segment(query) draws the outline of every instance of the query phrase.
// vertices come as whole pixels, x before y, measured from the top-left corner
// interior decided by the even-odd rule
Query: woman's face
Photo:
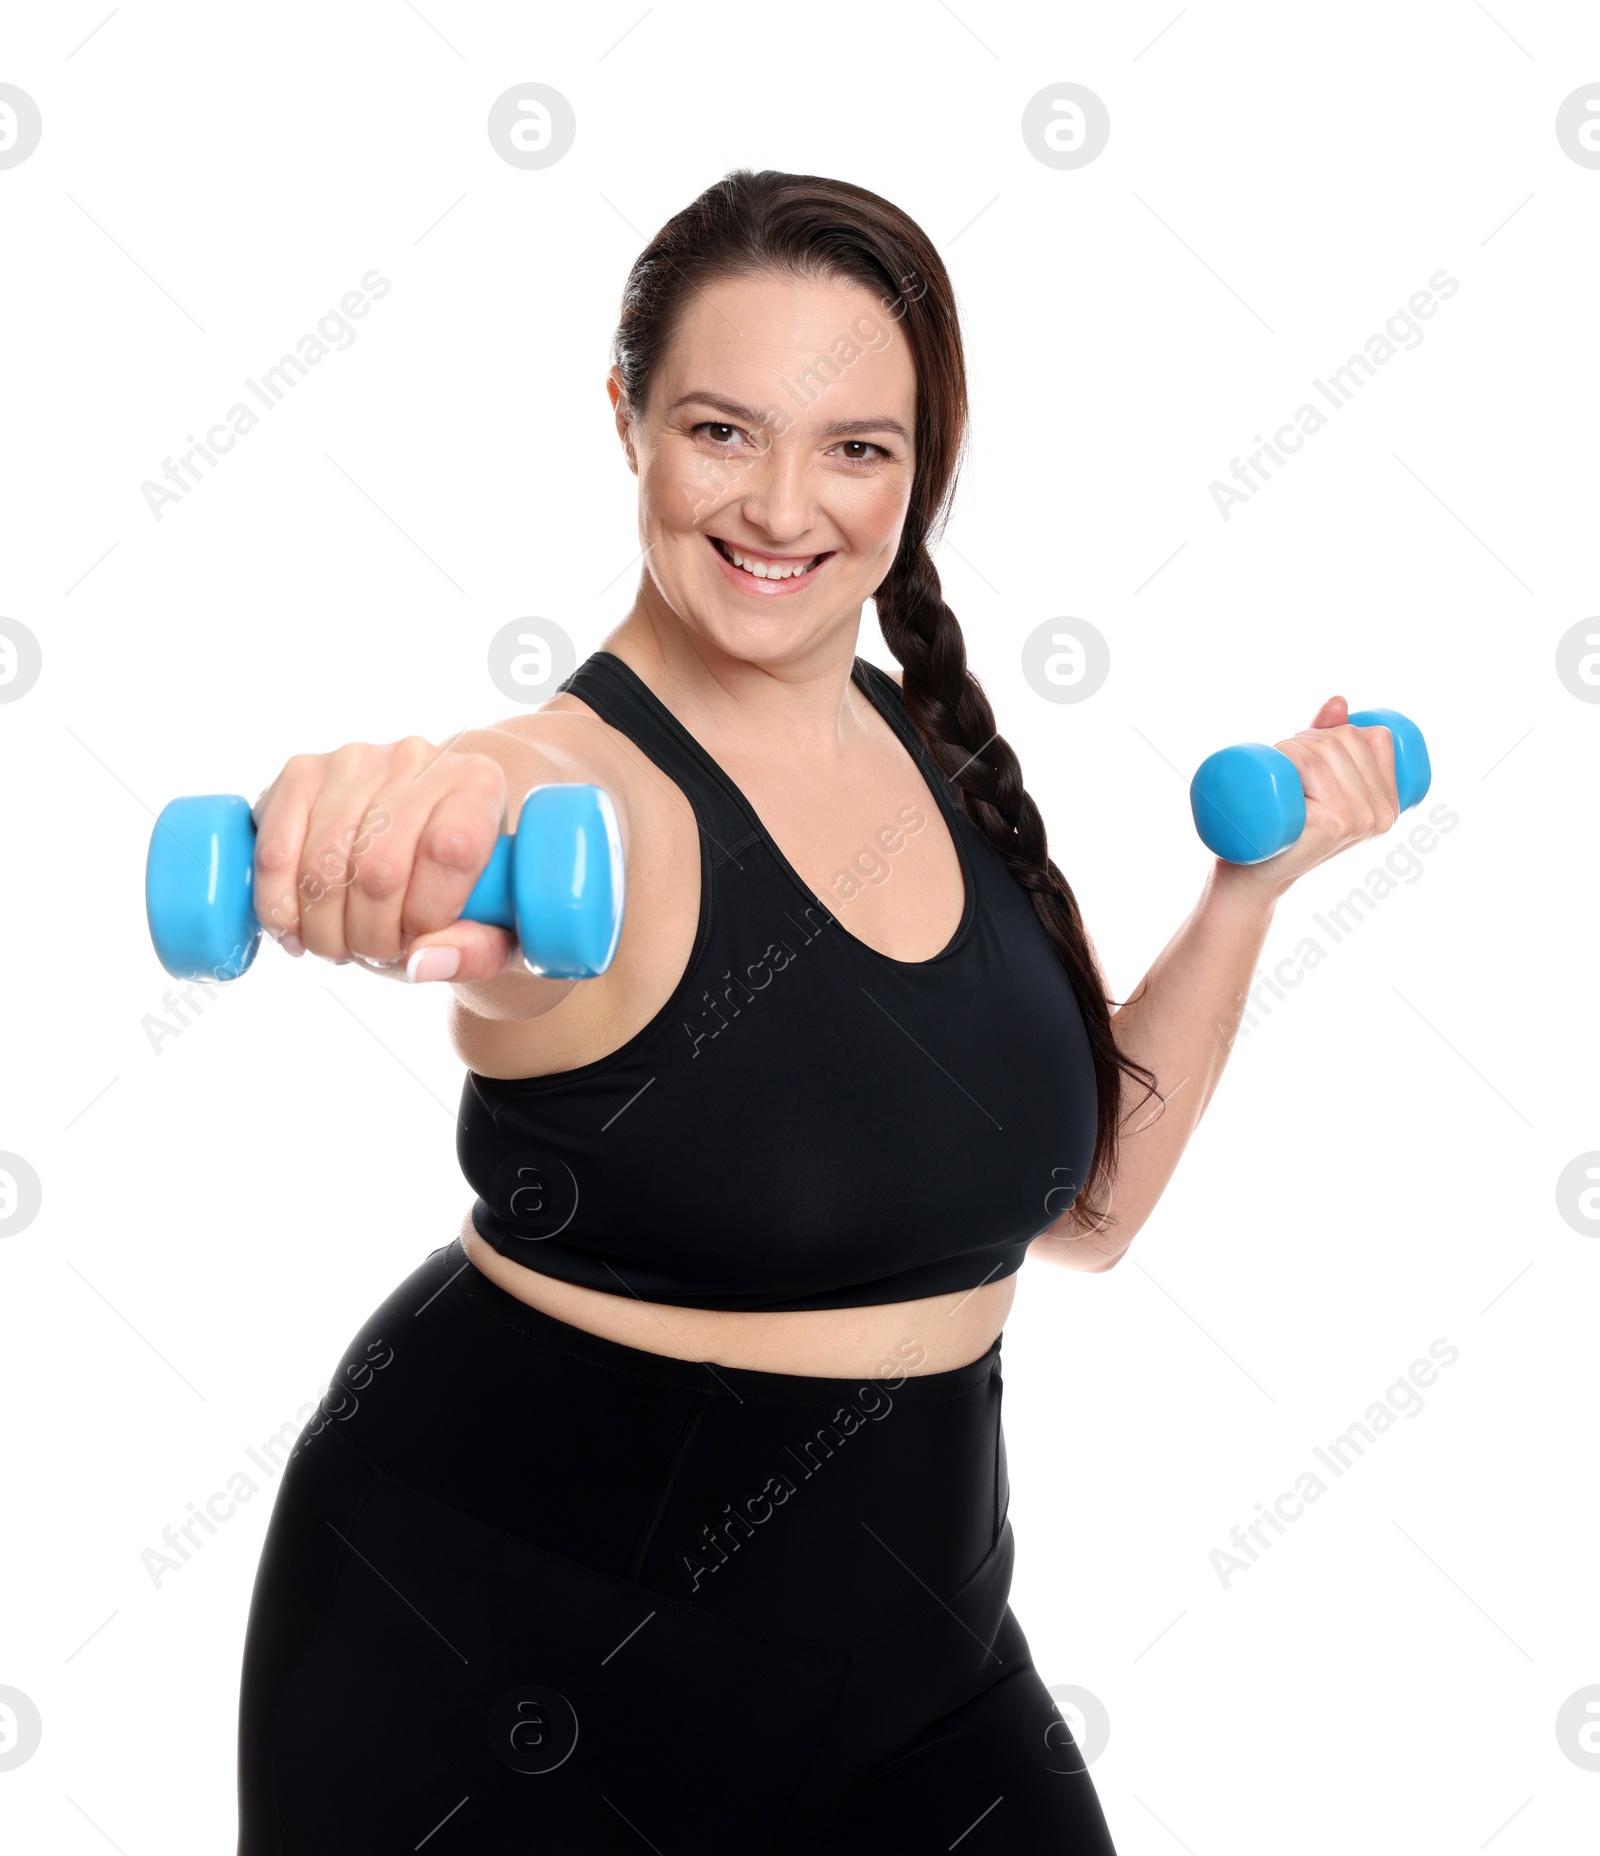
[[[904,329],[876,294],[854,283],[755,274],[723,279],[691,294],[651,386],[648,406],[630,416],[615,369],[608,383],[631,466],[639,477],[641,538],[651,587],[680,620],[730,655],[763,662],[790,659],[844,626],[854,635],[862,604],[887,575],[896,553],[913,481],[916,371]]]

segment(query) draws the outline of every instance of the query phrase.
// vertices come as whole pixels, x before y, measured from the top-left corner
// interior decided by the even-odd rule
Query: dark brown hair
[[[874,193],[843,181],[774,171],[734,170],[666,222],[632,265],[611,350],[629,407],[642,415],[652,378],[672,338],[685,297],[714,278],[754,273],[844,279],[873,291],[905,330],[917,372],[913,486],[898,553],[874,597],[883,637],[901,666],[904,704],[938,766],[958,790],[965,811],[1025,890],[1068,974],[1087,1030],[1098,1094],[1097,1131],[1092,1161],[1071,1208],[1081,1228],[1117,1222],[1097,1197],[1115,1181],[1122,1071],[1155,1093],[1155,1073],[1121,1054],[1113,1039],[1103,979],[1071,888],[1048,854],[1044,821],[1025,789],[1016,755],[996,729],[991,705],[967,665],[963,632],[945,600],[927,545],[946,517],[966,439],[967,401],[964,357],[953,291],[946,270],[925,232],[901,210]]]

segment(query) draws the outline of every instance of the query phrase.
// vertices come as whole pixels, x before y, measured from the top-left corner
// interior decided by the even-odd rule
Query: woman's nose
[[[781,552],[785,545],[812,530],[815,524],[815,495],[808,479],[804,460],[786,452],[782,445],[773,445],[762,455],[755,457],[737,486],[731,503],[752,529],[759,532],[774,552]]]

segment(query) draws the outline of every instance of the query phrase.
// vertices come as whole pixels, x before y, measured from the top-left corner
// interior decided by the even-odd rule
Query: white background
[[[1196,900],[1208,861],[1188,818],[1186,775],[1215,746],[1291,734],[1331,692],[1415,716],[1457,827],[1237,1048],[1174,1183],[1117,1271],[1093,1277],[1028,1265],[1004,1344],[1019,1614],[1045,1681],[1092,1690],[1112,1722],[1093,1776],[1122,1856],[1249,1849],[1555,1852],[1596,1834],[1600,1783],[1557,1746],[1557,1708],[1600,1675],[1594,1584],[1594,1306],[1600,1247],[1557,1213],[1557,1174],[1600,1141],[1593,1073],[1594,763],[1600,712],[1557,680],[1557,639],[1600,607],[1594,576],[1598,171],[1569,160],[1553,132],[1561,99],[1600,76],[1600,18],[1578,4],[1109,7],[876,4],[837,11],[281,3],[250,7],[33,8],[11,14],[0,69],[44,114],[39,150],[0,178],[5,380],[0,607],[42,641],[39,685],[0,714],[5,1001],[0,1144],[38,1169],[44,1209],[0,1248],[4,1544],[0,1676],[42,1712],[40,1751],[0,1779],[0,1835],[17,1851],[231,1849],[238,1658],[271,1484],[158,1589],[139,1558],[315,1399],[362,1318],[455,1227],[469,1199],[451,1145],[461,1071],[444,1038],[445,999],[275,953],[156,1055],[142,1024],[169,987],[145,936],[141,882],[152,809],[179,792],[261,790],[290,753],[492,721],[507,711],[484,666],[488,638],[518,615],[556,619],[585,656],[628,605],[634,496],[601,389],[620,284],[659,223],[734,165],[838,175],[885,193],[927,226],[954,276],[973,378],[973,453],[938,560],[946,593],[1121,999]],[[139,489],[375,266],[394,284],[338,352],[159,523]],[[1207,491],[1443,266],[1461,289],[1274,480],[1224,522]],[[1406,1418],[1226,1588],[1209,1560],[1442,1335],[1460,1355]],[[508,166],[484,133],[490,103],[525,79],[554,85],[578,114],[572,153],[543,172]],[[1073,614],[1110,640],[1110,679],[1082,705],[1044,702],[1021,677],[1022,639]],[[1042,165],[1019,132],[1028,98],[1069,79],[1106,100],[1110,145],[1081,171]],[[1386,842],[1324,864],[1282,902],[1266,953],[1279,959],[1392,848]],[[862,652],[890,663],[868,608]]]

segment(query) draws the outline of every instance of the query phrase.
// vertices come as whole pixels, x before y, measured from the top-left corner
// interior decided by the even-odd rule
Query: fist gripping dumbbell
[[[625,858],[611,796],[593,784],[557,783],[533,787],[523,801],[515,834],[502,835],[461,911],[461,918],[499,926],[514,933],[530,971],[554,978],[590,978],[605,972],[614,956],[622,925]],[[178,797],[162,809],[151,837],[146,872],[147,918],[156,953],[165,970],[175,978],[232,980],[250,968],[263,931],[252,896],[256,832],[250,804],[240,795]]]
[[[1197,831],[1208,848],[1225,861],[1245,865],[1263,862],[1297,841],[1306,823],[1305,799],[1297,767],[1282,751],[1259,743],[1245,743],[1219,750],[1202,762],[1191,783],[1191,806]],[[1392,709],[1375,708],[1348,715],[1348,722],[1357,726],[1383,725],[1392,735],[1397,792],[1402,812],[1419,803],[1430,787],[1431,769],[1424,739],[1416,725]]]

